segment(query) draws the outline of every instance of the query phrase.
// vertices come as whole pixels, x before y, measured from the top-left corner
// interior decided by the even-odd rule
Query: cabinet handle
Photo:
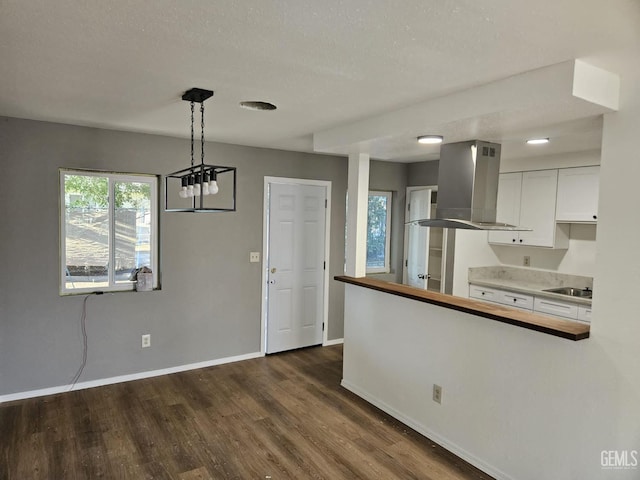
[[[597,219],[597,215],[593,215],[593,219],[596,220]]]
[[[485,294],[485,292],[480,292],[482,293],[480,294],[484,296]]]
[[[513,240],[512,238],[512,242],[516,242],[516,241],[515,237]]]
[[[521,239],[518,241],[521,243],[524,241]]]
[[[515,298],[513,300],[515,304],[517,301],[517,299]]]

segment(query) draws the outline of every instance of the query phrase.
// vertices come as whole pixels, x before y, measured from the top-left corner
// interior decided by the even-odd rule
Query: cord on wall
[[[83,306],[82,310],[81,321],[80,321],[83,339],[83,351],[82,360],[81,364],[73,378],[71,382],[71,386],[69,391],[73,390],[83,371],[87,363],[88,341],[86,326],[87,302],[91,295],[102,295],[104,292],[93,292],[87,295],[86,295],[83,301]]]

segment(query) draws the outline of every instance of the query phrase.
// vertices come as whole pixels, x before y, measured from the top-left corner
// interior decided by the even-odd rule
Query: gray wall
[[[343,273],[344,255],[345,196],[348,164],[345,158],[209,143],[206,150],[207,162],[238,167],[238,212],[211,214],[161,213],[160,223],[162,290],[148,293],[120,293],[89,297],[87,305],[88,363],[80,381],[94,380],[256,352],[260,351],[261,265],[248,263],[249,251],[262,251],[263,176],[281,176],[332,181],[331,255],[329,268],[331,277]],[[0,117],[0,157],[4,179],[0,191],[2,234],[0,238],[0,395],[69,384],[81,361],[82,339],[79,324],[84,296],[59,297],[58,167],[84,168],[131,172],[163,174],[185,167],[188,161],[188,140]],[[330,280],[329,340],[343,337],[343,284]],[[152,348],[140,349],[142,333],[151,333]]]
[[[408,164],[407,177],[407,186],[432,186],[438,184],[438,172],[439,160],[429,161],[412,163]]]
[[[392,191],[392,199],[391,229],[390,246],[390,266],[391,272],[387,274],[371,274],[367,275],[378,279],[402,283],[402,268],[404,244],[404,215],[407,181],[407,165],[402,163],[396,163],[371,160],[370,165],[369,190]]]
[[[369,274],[368,276],[388,281],[402,283],[404,247],[404,212],[406,200],[406,187],[411,186],[426,186],[437,185],[439,160],[411,163],[399,163],[371,160],[370,167],[369,190],[393,191],[392,202],[391,248],[390,261],[391,272],[387,274]]]

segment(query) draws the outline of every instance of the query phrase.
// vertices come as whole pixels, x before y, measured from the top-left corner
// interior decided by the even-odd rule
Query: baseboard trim
[[[66,385],[34,390],[14,393],[0,396],[0,404],[11,401],[20,400],[61,393],[103,386],[148,378],[191,370],[230,363],[262,357],[265,355],[259,352],[200,362],[173,367],[137,373],[82,382],[77,383],[72,389],[70,385]]]
[[[400,412],[375,396],[348,381],[344,379],[340,382],[343,387],[405,424],[457,456],[479,469],[498,480],[515,480],[505,473],[481,460],[462,448],[416,421]]]
[[[328,340],[322,344],[324,345],[322,346],[330,346],[334,345],[343,344],[344,342],[344,338],[337,338],[339,339]]]

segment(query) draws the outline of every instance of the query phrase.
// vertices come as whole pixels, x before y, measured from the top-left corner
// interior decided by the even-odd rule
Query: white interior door
[[[408,227],[407,258],[407,284],[418,288],[427,289],[429,253],[429,228],[422,227],[410,224]],[[410,221],[429,218],[431,217],[431,189],[423,189],[419,190],[412,190],[409,195],[408,217]]]
[[[323,338],[325,238],[327,189],[323,186],[292,184],[269,183],[268,231],[266,353],[273,353],[322,343]]]

